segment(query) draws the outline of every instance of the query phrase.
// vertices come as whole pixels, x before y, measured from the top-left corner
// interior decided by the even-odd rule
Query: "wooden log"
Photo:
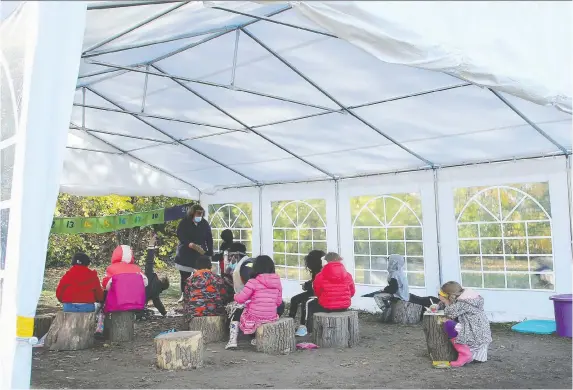
[[[276,355],[284,355],[296,351],[296,345],[294,329],[294,320],[291,318],[281,318],[275,322],[264,324],[257,328],[256,333],[256,350],[267,354]]]
[[[223,341],[228,337],[228,333],[227,316],[206,316],[202,317],[195,317],[190,320],[189,325],[189,331],[200,331],[202,334],[204,344]]]
[[[34,336],[40,339],[47,334],[49,330],[55,316],[54,314],[44,314],[35,316],[34,323]]]
[[[134,325],[135,317],[134,312],[126,311],[124,312],[115,312],[106,314],[104,322],[104,334],[106,339],[112,342],[126,342],[134,340]]]
[[[167,333],[155,337],[154,342],[156,350],[157,364],[159,368],[171,370],[176,370],[196,368],[202,367],[203,363],[203,353],[204,347],[201,332],[195,331],[183,331],[179,332]]]
[[[351,347],[355,345],[359,342],[359,327],[358,312],[354,311],[344,311],[346,312],[323,313],[315,313],[313,319],[313,331],[312,335],[313,343],[321,347],[335,347],[340,348]]]
[[[96,317],[95,313],[84,313],[58,312],[55,316],[51,326],[45,338],[44,345],[47,349],[54,351],[72,351],[85,349],[93,347],[94,342],[94,334],[96,323]]]
[[[432,361],[452,361],[457,359],[457,353],[448,338],[443,328],[443,324],[447,319],[442,311],[435,314],[425,313],[423,317],[423,327],[429,354]]]
[[[393,300],[391,306],[391,311],[390,320],[392,323],[409,325],[416,324],[420,323],[423,307],[420,305],[409,302],[406,302],[402,300]]]

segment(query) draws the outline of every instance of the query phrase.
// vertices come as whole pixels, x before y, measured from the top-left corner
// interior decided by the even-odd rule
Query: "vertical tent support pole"
[[[145,76],[144,82],[144,86],[142,98],[141,112],[143,113],[145,109],[145,105],[147,92],[148,84],[149,73],[146,73]],[[146,66],[146,71],[149,71],[149,65]],[[85,106],[85,101],[84,104]]]
[[[440,219],[439,195],[438,174],[438,170],[433,168],[433,175],[435,210],[435,223],[436,227],[437,249],[438,265],[439,277],[439,281],[440,287],[443,283],[443,280],[441,244]]]
[[[17,28],[25,28],[27,34],[22,45],[17,48],[25,58],[23,73],[24,77],[21,99],[20,121],[17,126],[11,194],[10,215],[8,231],[3,299],[0,311],[0,389],[29,388],[31,371],[34,319],[43,283],[46,253],[50,229],[58,194],[66,147],[69,124],[80,62],[86,18],[87,1],[47,2],[25,2],[22,9],[22,18],[13,20]]]
[[[258,186],[258,201],[259,219],[258,223],[259,231],[259,254],[263,254],[264,252],[263,247],[264,249],[263,240],[264,237],[263,232],[263,188],[262,186]]]
[[[235,83],[235,76],[237,63],[238,55],[239,41],[240,35],[240,31],[238,28],[236,31],[236,37],[235,42],[233,59],[232,72],[230,85],[233,87]]]
[[[570,243],[573,253],[573,207],[572,200],[573,202],[572,183],[572,179],[571,174],[572,176],[571,165],[571,156],[566,154],[566,170],[567,178],[568,200],[568,207],[570,219],[569,223]]]
[[[339,180],[335,178],[334,182],[335,188],[335,193],[336,213],[336,217],[337,239],[337,253],[341,255],[341,243],[340,222],[340,207],[339,186]]]

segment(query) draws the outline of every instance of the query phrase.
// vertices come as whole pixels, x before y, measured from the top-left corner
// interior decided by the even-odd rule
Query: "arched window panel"
[[[305,267],[304,257],[313,249],[327,251],[326,205],[326,201],[322,199],[314,199],[310,200],[280,201],[271,202],[273,227],[273,256],[276,266],[276,271],[282,278],[290,280],[308,280],[310,276]]]
[[[229,228],[233,232],[234,241],[243,243],[246,247],[247,251],[247,255],[252,256],[252,203],[227,203],[225,204],[215,204],[209,205],[209,215],[214,241],[214,250],[218,251],[222,243],[221,237],[221,232]]]
[[[402,193],[379,196],[361,196],[350,198],[353,229],[355,272],[355,281],[362,284],[377,285],[386,285],[388,275],[387,268],[388,257],[392,254],[398,254],[405,257],[406,269],[409,285],[415,287],[425,287],[422,218],[422,207],[420,193]]]
[[[467,287],[484,288],[541,290],[554,290],[554,266],[552,240],[552,222],[550,206],[549,183],[537,183],[513,184],[500,186],[460,188],[456,189],[454,195],[457,223],[458,244],[462,285]]]

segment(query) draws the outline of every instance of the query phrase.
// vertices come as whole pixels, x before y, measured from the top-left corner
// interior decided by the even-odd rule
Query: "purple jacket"
[[[275,274],[261,274],[249,280],[240,293],[235,294],[234,299],[237,303],[242,304],[246,303],[246,310],[249,314],[263,320],[267,320],[271,321],[277,319],[277,308],[282,302],[282,287],[279,275]]]
[[[124,273],[112,276],[111,280],[111,284],[108,291],[104,307],[104,312],[106,313],[122,311],[141,310],[145,309],[146,299],[146,295],[144,282],[141,274],[131,273]]]

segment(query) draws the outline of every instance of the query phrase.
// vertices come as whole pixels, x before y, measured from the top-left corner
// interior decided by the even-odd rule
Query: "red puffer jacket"
[[[318,299],[318,303],[324,308],[333,310],[340,309],[346,309],[350,307],[351,303],[351,299],[355,293],[355,286],[351,275],[346,270],[344,266],[341,262],[331,262],[324,266],[321,272],[316,275],[313,285],[315,295]]]
[[[56,296],[59,301],[63,303],[91,303],[103,301],[103,291],[99,281],[97,271],[89,269],[87,266],[79,265],[74,265],[64,274],[59,283],[56,290]]]

